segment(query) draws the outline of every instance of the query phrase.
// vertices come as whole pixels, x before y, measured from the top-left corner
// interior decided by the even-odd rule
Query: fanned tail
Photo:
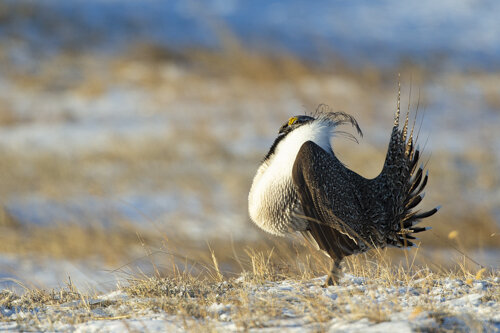
[[[424,165],[417,167],[420,156],[420,150],[414,146],[414,122],[410,131],[408,130],[409,116],[408,110],[404,123],[400,128],[400,92],[398,92],[397,110],[395,114],[394,125],[383,170],[378,179],[380,186],[378,190],[388,192],[388,196],[383,201],[388,210],[387,240],[387,245],[399,247],[410,247],[416,245],[411,241],[417,239],[412,234],[424,231],[431,228],[415,226],[423,219],[432,216],[438,211],[440,206],[423,212],[413,210],[420,204],[425,195],[423,191],[428,181],[428,172],[424,172]]]

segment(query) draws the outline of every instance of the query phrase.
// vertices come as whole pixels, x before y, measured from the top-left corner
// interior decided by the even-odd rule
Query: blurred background
[[[498,268],[500,261],[500,45],[499,2],[493,0],[447,1],[424,0],[410,5],[396,1],[316,1],[222,0],[192,1],[120,0],[54,1],[0,0],[0,288],[58,287],[70,280],[80,287],[104,290],[138,273],[169,272],[173,263],[194,269],[214,251],[224,272],[235,274],[243,270],[240,258],[251,249],[269,249],[284,243],[297,250],[301,239],[284,240],[266,235],[250,222],[247,212],[247,196],[254,173],[281,126],[290,116],[315,110],[322,103],[355,116],[365,134],[358,144],[339,137],[332,142],[342,161],[366,177],[375,177],[382,168],[396,104],[399,72],[401,76],[402,105],[414,112],[418,108],[417,126],[430,178],[423,207],[444,206],[438,214],[427,222],[434,229],[422,236],[419,258],[436,269],[454,264],[457,257],[466,265],[476,265],[459,252],[484,265]]]

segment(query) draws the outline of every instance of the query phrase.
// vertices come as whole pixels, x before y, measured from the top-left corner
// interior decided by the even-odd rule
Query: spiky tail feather
[[[424,173],[424,166],[417,167],[420,155],[420,151],[414,147],[414,140],[413,135],[415,123],[408,134],[408,123],[409,111],[406,115],[404,125],[400,129],[400,112],[399,93],[398,95],[398,106],[395,116],[394,125],[384,167],[381,176],[385,185],[385,190],[390,192],[391,201],[390,208],[390,231],[387,240],[387,245],[399,247],[410,247],[416,245],[411,241],[416,239],[412,234],[431,229],[429,228],[415,226],[423,219],[432,216],[438,211],[440,207],[434,208],[428,211],[422,212],[413,210],[422,200],[424,196],[422,192],[426,185],[428,180],[428,172]]]

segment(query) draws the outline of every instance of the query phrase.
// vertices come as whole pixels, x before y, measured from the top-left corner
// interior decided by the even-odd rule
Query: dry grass
[[[66,287],[59,290],[28,290],[22,297],[4,290],[0,295],[0,304],[5,314],[10,308],[23,315],[3,317],[7,321],[17,320],[18,328],[60,329],[61,325],[71,325],[98,320],[124,321],[129,318],[139,318],[153,314],[174,315],[186,330],[210,330],[225,322],[232,322],[240,329],[275,327],[281,322],[293,318],[300,319],[303,326],[315,330],[324,330],[337,321],[355,321],[366,318],[369,322],[376,323],[388,321],[395,312],[407,311],[410,320],[423,316],[433,319],[440,326],[457,329],[488,327],[480,316],[472,314],[458,314],[437,303],[434,295],[442,286],[452,283],[457,287],[440,296],[452,300],[465,296],[477,287],[477,283],[487,289],[479,302],[491,304],[500,302],[498,271],[458,269],[434,271],[428,267],[414,264],[416,259],[412,254],[405,263],[393,264],[385,251],[373,252],[369,255],[351,257],[346,264],[346,273],[353,274],[357,278],[346,280],[341,287],[325,290],[320,287],[321,281],[310,279],[316,274],[320,274],[323,258],[316,252],[300,249],[296,246],[265,249],[250,248],[237,258],[243,273],[235,276],[213,274],[220,271],[216,264],[210,262],[218,251],[215,247],[205,250],[205,264],[191,260],[191,265],[180,265],[173,263],[173,269],[166,275],[158,271],[155,275],[130,279],[127,285],[121,288],[125,297],[110,299],[76,291],[70,280]],[[196,264],[207,274],[193,273]],[[446,321],[451,319],[457,322],[451,324]],[[216,258],[216,262],[223,262],[222,258]]]

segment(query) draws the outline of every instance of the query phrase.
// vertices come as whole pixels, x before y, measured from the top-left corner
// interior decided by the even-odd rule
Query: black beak
[[[281,127],[278,133],[280,134],[284,133],[289,126],[287,125],[289,124],[285,124],[282,126]]]

